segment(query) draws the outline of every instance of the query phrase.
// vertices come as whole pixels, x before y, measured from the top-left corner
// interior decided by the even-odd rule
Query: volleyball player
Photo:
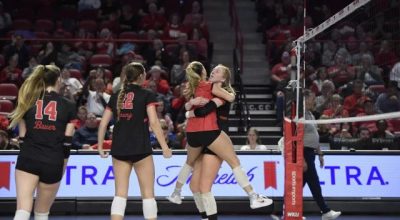
[[[18,104],[15,110],[11,115],[12,121],[10,127],[15,127],[18,123],[19,131],[19,138],[22,146],[17,161],[15,174],[17,193],[17,210],[15,214],[14,220],[28,220],[33,206],[33,195],[36,189],[36,198],[34,210],[35,220],[47,220],[50,208],[55,198],[63,175],[64,159],[68,159],[69,153],[68,148],[71,144],[74,126],[71,122],[75,117],[75,105],[57,93],[60,87],[60,69],[53,65],[39,65],[22,85],[19,91],[18,100]]]
[[[141,85],[146,77],[145,69],[142,64],[133,62],[124,66],[122,71],[125,76],[121,90],[112,96],[104,113],[99,127],[98,144],[98,150],[101,157],[105,158],[109,155],[103,151],[103,147],[104,135],[108,125],[113,116],[116,121],[113,131],[113,138],[111,151],[115,180],[115,196],[112,203],[111,210],[111,219],[116,220],[123,219],[127,201],[130,174],[133,167],[137,175],[141,193],[143,205],[143,214],[145,219],[157,219],[157,205],[154,196],[154,182],[155,174],[152,153],[152,149],[150,143],[149,124],[153,131],[163,151],[163,156],[167,158],[171,157],[172,153],[165,140],[157,115],[155,105],[157,101],[155,94],[142,88]]]
[[[223,160],[220,158],[213,152],[205,147],[199,159],[197,159],[193,168],[193,172],[190,184],[190,188],[192,192],[195,203],[203,219],[207,219],[207,215],[205,211],[204,206],[200,198],[200,193],[211,193],[211,189],[216,176]],[[217,120],[219,128],[227,134],[229,130],[228,119],[230,108],[230,104],[235,98],[235,92],[230,83],[231,74],[229,68],[222,65],[218,65],[213,70],[210,75],[209,81],[213,82],[215,86],[220,86],[229,93],[230,97],[228,101],[223,103],[218,98],[214,98],[203,107],[195,109],[194,111],[188,111],[187,116],[203,117],[217,107]]]
[[[215,110],[204,117],[189,118],[187,124],[187,128],[186,130],[188,143],[187,150],[187,159],[178,176],[177,185],[183,185],[187,179],[191,171],[195,161],[202,152],[202,148],[207,147],[230,165],[233,171],[235,178],[240,186],[248,193],[250,201],[250,207],[254,209],[270,205],[274,202],[271,199],[255,193],[244,170],[240,166],[240,162],[234,151],[232,143],[228,136],[218,128]],[[186,70],[189,86],[189,97],[201,97],[209,99],[213,99],[213,94],[220,96],[221,90],[226,91],[216,86],[213,87],[211,82],[205,82],[206,72],[202,64],[196,61],[189,64]],[[201,197],[208,219],[217,219],[216,212],[216,204],[215,199],[211,193],[202,193]],[[179,186],[175,189],[173,196],[180,196],[180,189]]]

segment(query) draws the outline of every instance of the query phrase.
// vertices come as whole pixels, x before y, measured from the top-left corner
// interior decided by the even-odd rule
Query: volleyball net
[[[285,98],[286,102],[284,126],[285,170],[285,192],[284,219],[302,219],[303,144],[304,126],[311,125],[317,127],[321,142],[328,143],[325,148],[339,150],[362,150],[397,149],[399,145],[400,127],[400,43],[400,23],[398,19],[400,15],[400,6],[398,1],[366,0],[357,0],[352,2],[346,1],[331,1],[336,7],[344,2],[350,3],[335,11],[326,5],[313,6],[305,6],[306,10],[304,18],[304,34],[293,41],[291,53],[292,79],[286,89]],[[325,20],[311,28],[305,27],[313,21],[317,22],[323,18]],[[304,117],[306,111],[312,112],[313,118]],[[307,93],[307,98],[302,94]]]

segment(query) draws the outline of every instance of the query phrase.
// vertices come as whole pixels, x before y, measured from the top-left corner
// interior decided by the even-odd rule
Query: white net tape
[[[393,112],[391,113],[385,113],[381,114],[364,116],[354,117],[341,118],[329,119],[309,120],[305,120],[304,118],[298,119],[294,119],[293,121],[297,123],[308,124],[331,124],[340,123],[355,122],[372,121],[376,121],[386,119],[400,118],[400,112]]]

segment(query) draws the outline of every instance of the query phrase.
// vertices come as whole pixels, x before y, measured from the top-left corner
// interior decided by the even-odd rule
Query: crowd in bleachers
[[[301,53],[302,59],[305,63],[305,69],[300,72],[306,83],[305,87],[313,91],[316,95],[316,107],[314,113],[318,119],[326,119],[363,116],[400,111],[400,49],[397,42],[400,38],[399,25],[398,21],[400,4],[399,0],[373,0],[365,6],[307,42],[305,52]],[[258,31],[263,34],[266,47],[266,54],[271,67],[271,82],[275,90],[276,106],[279,121],[282,121],[284,106],[284,88],[290,78],[290,72],[296,70],[296,56],[292,41],[302,35],[304,26],[308,29],[317,26],[353,1],[308,0],[306,5],[307,17],[303,19],[304,2],[297,0],[278,1],[274,0],[260,0],[255,2],[258,15]],[[320,135],[325,138],[343,137],[348,138],[361,138],[366,136],[380,138],[391,138],[400,135],[399,119],[388,119],[390,120],[371,121],[346,124],[333,124],[320,126]]]
[[[0,2],[0,36],[4,37],[0,43],[1,54],[0,59],[0,126],[4,134],[0,132],[0,145],[2,149],[13,148],[18,145],[12,138],[16,132],[7,129],[8,123],[7,114],[13,110],[16,100],[19,87],[38,64],[55,64],[62,69],[61,77],[63,82],[59,93],[77,104],[78,119],[74,122],[77,130],[73,140],[74,149],[96,149],[98,124],[110,95],[120,89],[124,76],[120,75],[122,67],[129,62],[141,62],[147,69],[147,79],[143,86],[155,92],[158,99],[157,112],[171,148],[185,148],[185,119],[183,107],[185,100],[183,93],[186,67],[192,60],[198,60],[208,66],[210,53],[208,28],[204,18],[201,0],[42,0],[36,1],[22,0]],[[112,125],[106,138],[112,139]],[[157,141],[153,138],[153,147],[157,148]]]

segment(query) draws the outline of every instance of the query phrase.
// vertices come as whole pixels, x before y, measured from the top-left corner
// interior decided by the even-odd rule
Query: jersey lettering
[[[36,103],[36,112],[35,119],[38,120],[42,120],[43,118],[43,113],[48,116],[48,119],[51,121],[56,121],[57,115],[57,102],[55,101],[50,101],[46,106],[44,109],[44,113],[43,110],[43,100],[37,100]]]
[[[134,94],[133,92],[129,92],[126,94],[125,95],[123,104],[122,109],[133,109],[133,104]]]

